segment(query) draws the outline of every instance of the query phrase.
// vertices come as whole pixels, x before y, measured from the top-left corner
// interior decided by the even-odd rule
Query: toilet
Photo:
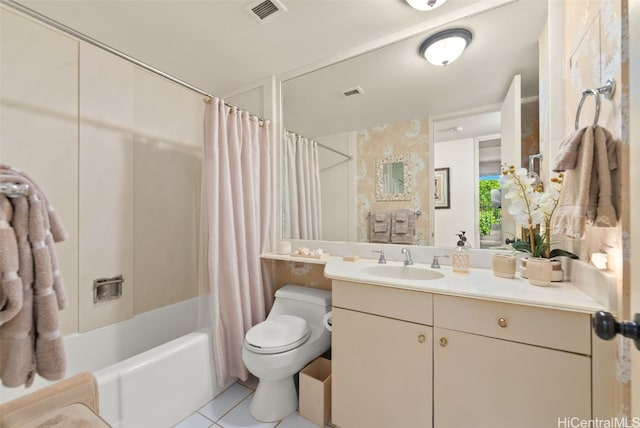
[[[280,420],[297,409],[298,399],[294,382],[294,375],[304,368],[307,364],[328,350],[331,344],[331,333],[323,325],[323,318],[331,309],[331,291],[322,290],[295,285],[285,285],[276,291],[274,304],[266,320],[254,326],[246,333],[242,353],[242,358],[247,370],[257,377],[259,382],[250,405],[250,412],[255,419],[264,422],[272,422]]]

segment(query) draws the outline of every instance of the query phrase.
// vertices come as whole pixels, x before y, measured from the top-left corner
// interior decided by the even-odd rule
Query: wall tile
[[[80,51],[80,165],[79,172],[80,194],[79,201],[80,223],[79,317],[80,331],[85,331],[129,318],[133,315],[134,278],[133,241],[133,197],[133,65],[92,46],[82,43]],[[111,277],[120,274],[124,276],[123,296],[116,301],[93,304],[93,281],[98,278]]]
[[[140,70],[135,71],[135,129],[136,134],[134,146],[135,168],[134,180],[135,192],[135,313],[137,314],[196,296],[198,292],[198,234],[200,187],[200,170],[202,150],[202,97],[177,85]]]
[[[43,190],[60,217],[69,236],[68,240],[56,246],[69,303],[67,309],[61,312],[61,332],[68,333],[77,331],[78,210],[77,157],[78,146],[77,115],[78,43],[74,40],[4,9],[0,9],[0,160],[29,174]]]

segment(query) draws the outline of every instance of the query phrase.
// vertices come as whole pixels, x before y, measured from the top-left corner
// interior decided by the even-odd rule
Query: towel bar
[[[578,107],[575,122],[575,130],[579,130],[579,123],[582,107],[588,95],[593,95],[595,98],[595,106],[594,119],[592,125],[593,128],[598,124],[600,109],[600,94],[604,95],[606,99],[611,99],[615,91],[616,84],[614,79],[608,79],[604,86],[594,89],[586,89],[582,91],[582,95]]]
[[[29,189],[29,185],[27,184],[3,183],[0,183],[0,193],[6,194],[9,197],[14,198],[23,195],[28,195]]]
[[[422,215],[422,211],[420,209],[416,209],[414,212],[416,216],[418,216]],[[372,214],[374,214],[373,212],[369,211],[368,214],[369,218]]]

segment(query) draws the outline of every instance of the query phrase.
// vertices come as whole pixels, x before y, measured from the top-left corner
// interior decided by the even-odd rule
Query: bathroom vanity
[[[576,417],[583,420],[594,418],[593,392],[597,383],[600,395],[605,384],[592,366],[591,314],[603,306],[569,283],[560,283],[548,288],[531,286],[524,280],[495,278],[490,270],[475,269],[468,275],[454,275],[448,267],[442,269],[445,276],[431,280],[417,280],[367,275],[366,260],[359,265],[336,261],[325,266],[325,275],[333,280],[332,391],[332,422],[342,428],[406,426],[411,427],[537,427],[558,426],[559,419]]]

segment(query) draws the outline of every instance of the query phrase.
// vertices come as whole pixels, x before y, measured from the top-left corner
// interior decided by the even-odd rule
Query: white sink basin
[[[387,265],[376,265],[372,266],[367,266],[362,269],[363,272],[367,274],[386,278],[413,280],[431,280],[443,278],[444,274],[438,271],[425,269],[409,266]]]

